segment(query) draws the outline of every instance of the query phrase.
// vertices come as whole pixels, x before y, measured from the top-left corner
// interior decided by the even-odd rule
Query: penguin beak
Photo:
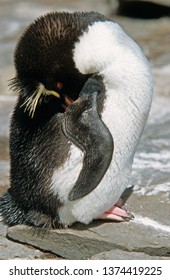
[[[49,90],[47,91],[46,89],[46,94],[44,95],[52,95],[58,98],[60,98],[60,97],[59,93],[55,91]]]
[[[69,97],[66,95],[65,94],[64,99],[65,103],[63,104],[62,105],[63,109],[65,110],[71,105],[73,105],[71,104],[75,101]]]

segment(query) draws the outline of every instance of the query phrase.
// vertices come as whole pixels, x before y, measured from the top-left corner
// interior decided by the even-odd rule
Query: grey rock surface
[[[170,15],[170,4],[169,0],[123,0],[119,0],[119,5],[117,10],[117,14],[123,16],[134,18],[149,19],[156,19],[164,17],[169,17]]]
[[[6,238],[6,233],[7,229],[1,221],[0,223],[0,260],[6,260],[11,259],[9,260],[16,259],[27,259],[31,260],[36,259],[58,259],[58,257],[48,252],[43,252],[31,246],[28,246],[24,244],[20,244],[10,240]]]
[[[92,257],[91,259],[94,260],[161,260],[166,259],[168,258],[161,257],[151,256],[144,253],[131,252],[123,251],[125,250],[114,249],[116,250],[112,250],[100,253],[93,256]]]
[[[87,259],[99,253],[116,249],[122,250],[122,256],[124,251],[133,252],[144,253],[146,254],[145,259],[149,259],[153,256],[166,257],[170,257],[170,228],[168,224],[170,205],[165,205],[165,203],[160,204],[162,197],[156,196],[152,197],[131,195],[129,202],[131,212],[135,215],[135,219],[129,222],[119,223],[96,221],[87,226],[78,223],[66,230],[39,230],[22,225],[9,228],[6,234],[9,238],[22,243],[30,244],[40,249],[54,253],[68,259]],[[162,213],[166,222],[162,221]]]
[[[9,240],[6,237],[6,227],[4,226],[2,222],[0,222],[0,260],[11,259],[31,259],[40,258],[38,257],[42,256],[42,252],[37,249],[29,247],[25,245],[19,244]]]
[[[144,0],[133,0],[133,2],[146,2],[158,4],[163,5],[169,6],[170,8],[170,1],[168,0],[146,0],[148,1]],[[119,2],[130,2],[131,1],[132,3],[132,0],[119,0]]]
[[[42,230],[19,225],[8,229],[7,234],[9,238],[22,243],[30,244],[42,250],[48,251],[68,259],[87,259],[99,253],[116,249],[121,250],[121,255],[126,257],[135,256],[135,255],[126,254],[125,252],[138,252],[138,258],[143,258],[148,259],[165,257],[170,258],[170,224],[169,220],[170,206],[170,199],[165,196],[164,193],[152,195],[141,194],[140,188],[136,188],[133,194],[128,198],[129,210],[135,217],[133,221],[121,223],[95,221],[87,226],[78,223],[66,230]],[[116,253],[111,252],[110,258],[114,257],[116,259]],[[149,187],[146,193],[152,192],[153,188]],[[109,256],[109,251],[108,253],[104,255]]]

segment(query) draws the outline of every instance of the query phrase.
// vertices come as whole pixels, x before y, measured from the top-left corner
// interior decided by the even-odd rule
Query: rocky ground
[[[25,226],[19,226],[7,228],[0,221],[0,259],[44,259],[51,258],[56,259],[60,258],[73,259],[170,259],[170,221],[169,217],[170,209],[170,108],[170,52],[169,48],[170,44],[170,17],[162,17],[158,19],[137,19],[114,15],[114,19],[140,44],[149,60],[152,68],[154,80],[154,94],[153,103],[149,119],[135,156],[131,184],[135,186],[126,190],[128,210],[133,213],[135,217],[133,221],[121,223],[95,221],[88,226],[77,224],[71,228],[66,230],[54,230],[48,231],[30,228]],[[14,45],[16,38],[27,22],[31,21],[33,17],[54,7],[54,1],[49,1],[48,9],[45,5],[45,1],[35,1],[34,6],[34,13],[30,12],[24,21],[21,11],[31,10],[26,0],[22,5],[20,1],[16,1],[16,5],[11,4],[15,12],[10,15],[8,4],[14,2],[1,0],[4,8],[4,13],[13,20],[11,29],[6,30],[2,39],[2,47],[0,51],[4,61],[1,61],[0,70],[0,162],[0,196],[9,187],[9,149],[8,145],[9,131],[9,120],[16,98],[7,87],[6,80],[13,76],[12,56]],[[96,9],[110,16],[111,6],[113,15],[117,5],[115,1],[97,1],[97,6],[95,1],[72,1],[72,6],[68,0],[66,6],[70,9]],[[58,1],[58,7],[63,8],[63,1]],[[1,21],[5,24],[5,16],[1,15]],[[159,0],[152,0],[155,4]],[[20,17],[19,23],[15,20]],[[82,7],[80,4],[84,3]]]

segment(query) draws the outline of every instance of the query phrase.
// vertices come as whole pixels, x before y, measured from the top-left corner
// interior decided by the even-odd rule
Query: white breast
[[[112,22],[96,22],[82,35],[79,42],[75,44],[74,55],[74,59],[76,66],[81,73],[86,74],[98,72],[103,77],[106,89],[106,96],[102,118],[112,134],[114,142],[114,149],[112,161],[105,175],[100,183],[95,190],[86,196],[78,200],[72,202],[68,201],[67,196],[70,190],[72,189],[82,167],[83,155],[81,151],[73,145],[70,152],[70,158],[61,169],[55,172],[53,178],[51,187],[54,193],[59,195],[59,197],[64,204],[59,213],[60,219],[62,223],[70,224],[75,221],[79,221],[84,223],[88,223],[95,218],[114,205],[128,184],[134,154],[137,145],[139,141],[149,113],[152,97],[152,78],[148,64],[141,50],[133,40],[129,38],[117,24]]]

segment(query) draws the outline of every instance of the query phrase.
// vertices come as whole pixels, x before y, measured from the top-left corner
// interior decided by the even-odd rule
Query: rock
[[[40,258],[40,257],[42,254],[42,252],[38,250],[33,248],[33,249],[28,248],[27,246],[16,243],[9,240],[4,237],[0,237],[0,260],[15,259],[33,259]]]
[[[164,1],[158,0],[147,0],[149,1],[143,0],[119,0],[119,7],[117,11],[118,14],[121,15],[137,18],[159,18],[163,16],[170,16],[170,2],[167,0],[162,0]]]
[[[134,2],[132,3],[139,2],[143,2],[158,4],[168,6],[170,7],[170,3],[169,0],[119,0],[119,2],[128,2],[126,3],[130,2]]]
[[[168,6],[170,7],[170,3],[169,0],[119,0],[119,2],[128,2],[126,3],[131,2],[143,2],[158,4]]]
[[[91,259],[94,260],[160,260],[165,259],[167,258],[161,257],[150,256],[144,253],[130,252],[125,251],[117,249],[109,251],[100,253],[93,256],[92,257]]]
[[[62,229],[56,230],[49,230],[49,231],[42,229],[31,228],[23,225],[20,225],[9,228],[7,232],[7,237],[13,240],[27,244],[30,244],[42,250],[48,251],[68,259],[87,259],[93,255],[100,252],[108,250],[116,247],[110,243],[100,239],[96,239],[96,235],[89,231],[85,228],[78,230],[74,229],[60,230]],[[90,236],[87,235],[90,234]]]
[[[4,223],[0,222],[0,258],[1,260],[14,259],[32,259],[39,258],[42,254],[42,252],[34,248],[29,247],[24,245],[13,242],[5,238],[6,228],[3,224]]]
[[[55,255],[48,252],[43,252],[31,246],[29,246],[17,243],[10,240],[5,237],[6,235],[6,227],[1,221],[0,223],[0,260],[22,259],[57,259],[59,258]]]
[[[170,224],[169,220],[170,204],[164,195],[139,195],[138,189],[128,200],[129,210],[136,216],[133,221],[121,223],[105,222],[95,221],[88,226],[77,223],[71,228],[64,230],[53,230],[37,229],[22,225],[20,225],[8,228],[7,235],[10,239],[23,243],[29,244],[43,250],[48,251],[68,259],[87,259],[99,253],[117,249],[129,252],[141,252],[149,255],[148,260],[152,256],[159,256],[168,257],[170,253]]]

